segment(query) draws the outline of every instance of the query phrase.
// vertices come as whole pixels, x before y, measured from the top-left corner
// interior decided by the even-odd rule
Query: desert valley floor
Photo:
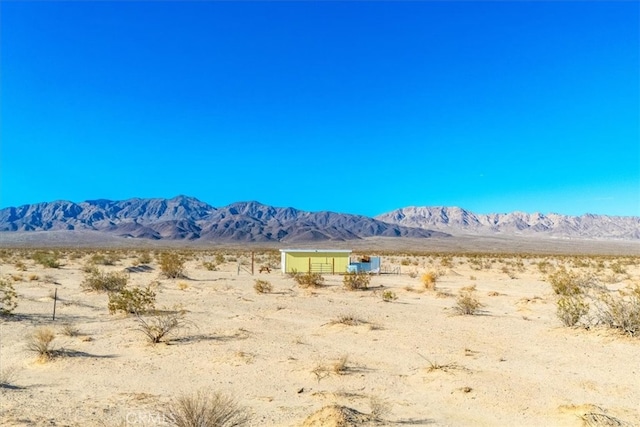
[[[382,253],[382,265],[401,274],[372,275],[367,290],[345,290],[342,275],[325,275],[322,287],[302,288],[292,278],[280,272],[278,251],[256,250],[256,273],[250,274],[250,250],[170,250],[185,258],[184,277],[172,279],[163,276],[158,260],[159,250],[35,250],[22,248],[1,250],[0,277],[17,291],[17,305],[12,315],[0,318],[1,424],[7,426],[141,426],[172,425],[170,409],[178,397],[199,391],[229,395],[255,426],[403,425],[456,426],[555,426],[640,425],[640,337],[602,326],[564,326],[557,315],[557,296],[548,277],[561,270],[582,284],[591,310],[586,317],[597,315],[597,294],[617,295],[640,284],[640,256],[555,255],[529,254],[442,254]],[[92,268],[105,273],[125,273],[129,288],[149,286],[156,296],[155,307],[169,314],[184,310],[185,327],[156,345],[147,341],[136,315],[108,312],[108,293],[85,290],[82,285]],[[50,358],[42,358],[28,348],[29,337],[42,326],[56,333]],[[460,315],[455,308],[463,292],[483,304],[475,315]],[[36,262],[44,253],[53,255],[61,265],[51,269]],[[267,281],[273,289],[261,294],[254,289],[257,280]],[[435,279],[435,289],[426,289],[422,279],[429,274]],[[257,266],[272,265],[272,273],[258,273]],[[57,295],[55,322],[52,318],[55,291]]]

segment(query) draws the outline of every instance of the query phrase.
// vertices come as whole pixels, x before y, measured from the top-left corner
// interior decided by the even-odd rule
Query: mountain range
[[[119,201],[99,199],[76,203],[68,201],[47,202],[0,209],[0,232],[58,231],[67,230],[92,230],[114,236],[143,239],[194,240],[217,242],[285,242],[344,241],[378,236],[408,238],[448,237],[459,234],[492,234],[634,240],[640,240],[640,217],[621,217],[598,215],[569,216],[565,215],[515,212],[504,214],[478,214],[455,207],[407,207],[374,217],[331,212],[309,212],[291,208],[274,207],[255,202],[240,202],[217,208],[191,197],[179,196],[170,199],[152,198],[147,199],[135,198]]]

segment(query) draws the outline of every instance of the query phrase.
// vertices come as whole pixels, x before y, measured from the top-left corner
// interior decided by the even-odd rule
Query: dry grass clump
[[[588,275],[580,275],[576,273],[567,271],[565,268],[561,268],[548,276],[547,279],[551,285],[554,292],[558,295],[578,295],[584,293],[587,288],[595,287],[595,279]]]
[[[456,304],[453,308],[456,313],[462,315],[476,315],[482,305],[476,297],[475,294],[475,286],[470,287],[462,288],[456,300]]]
[[[433,271],[422,273],[421,280],[426,290],[436,290],[436,282],[438,277],[437,273]]]
[[[264,293],[268,293],[272,292],[273,288],[272,284],[266,280],[256,279],[253,287],[256,292],[260,294]]]
[[[102,292],[118,292],[125,288],[128,281],[128,275],[123,272],[104,272],[94,269],[85,275],[85,280],[81,283],[81,287],[86,290]]]
[[[333,362],[325,365],[319,364],[311,371],[316,377],[319,382],[322,379],[327,377],[332,374],[339,375],[343,375],[347,374],[349,370],[348,363],[348,355],[342,355],[340,358]]]
[[[66,336],[71,337],[79,336],[80,335],[80,331],[74,324],[68,323],[64,323],[61,327],[61,333]]]
[[[367,289],[370,283],[371,277],[368,273],[364,272],[346,272],[343,277],[343,285],[346,290],[354,291],[355,290]]]
[[[319,273],[313,273],[309,272],[307,273],[303,273],[292,272],[290,275],[298,285],[299,287],[304,288],[315,288],[323,285],[325,278]]]
[[[3,367],[0,371],[0,388],[15,388],[13,384],[15,380],[17,369],[14,367]]]
[[[168,407],[168,417],[176,427],[239,427],[248,425],[251,420],[251,416],[247,409],[239,407],[234,399],[219,393],[212,393],[203,389],[192,394],[179,396],[170,403]]]
[[[42,360],[47,360],[52,358],[55,354],[55,350],[53,346],[53,342],[55,338],[55,333],[50,327],[38,327],[27,337],[26,346],[27,350],[34,353]]]
[[[355,326],[368,323],[368,322],[358,317],[353,314],[343,314],[334,319],[328,323],[332,324],[343,324],[349,326]]]

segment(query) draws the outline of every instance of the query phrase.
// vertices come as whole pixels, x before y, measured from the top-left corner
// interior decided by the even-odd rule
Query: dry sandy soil
[[[383,266],[400,269],[401,273],[372,276],[369,290],[345,291],[341,276],[327,276],[323,287],[302,290],[291,278],[279,272],[248,274],[248,253],[225,252],[225,261],[214,271],[207,270],[202,262],[215,262],[214,251],[191,251],[183,279],[164,279],[155,258],[147,267],[129,271],[129,286],[154,285],[158,307],[182,306],[191,325],[161,344],[149,344],[137,327],[136,316],[108,313],[108,294],[83,291],[84,269],[93,254],[87,251],[61,253],[61,268],[45,268],[28,258],[32,250],[3,250],[0,277],[14,285],[19,299],[13,316],[1,320],[0,369],[10,378],[1,390],[0,421],[4,426],[140,426],[171,425],[167,410],[175,397],[198,390],[218,391],[233,397],[252,417],[251,426],[338,425],[338,409],[325,408],[333,403],[353,410],[354,425],[510,426],[640,425],[640,340],[607,328],[572,328],[563,326],[556,315],[556,297],[539,263],[551,271],[559,266],[597,278],[599,283],[614,291],[640,283],[640,256],[592,257],[483,255],[478,258],[465,255],[383,255]],[[26,337],[40,325],[55,329],[56,357],[44,362],[26,349]],[[457,315],[453,309],[460,289],[475,285],[475,297],[484,305],[477,315]],[[121,271],[138,264],[139,251],[118,251],[116,265],[97,267],[105,271]],[[439,272],[436,291],[424,289],[419,276],[426,271]],[[256,278],[269,281],[274,291],[261,295],[253,289]],[[277,264],[277,254],[258,254],[256,265]],[[63,334],[63,324],[71,324],[80,332],[76,337]],[[394,293],[397,299],[387,303],[381,298],[385,289]],[[58,294],[56,321],[52,319],[54,289]],[[354,326],[337,322],[344,316],[358,320]],[[346,357],[342,371],[334,368],[338,360]],[[379,421],[367,423],[373,410]],[[245,263],[239,274],[237,260]]]

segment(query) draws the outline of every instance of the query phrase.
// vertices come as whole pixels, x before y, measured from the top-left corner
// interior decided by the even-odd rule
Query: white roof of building
[[[351,253],[352,251],[353,250],[333,249],[280,249],[280,252],[303,252],[324,253]]]

